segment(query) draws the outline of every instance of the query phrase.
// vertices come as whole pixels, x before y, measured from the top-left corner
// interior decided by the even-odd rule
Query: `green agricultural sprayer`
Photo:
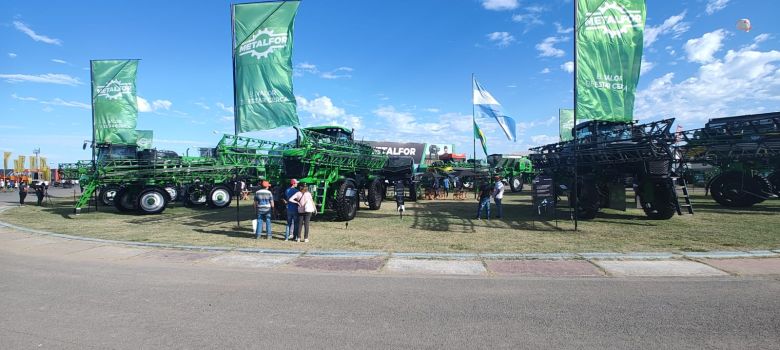
[[[493,168],[493,173],[500,176],[508,181],[510,188],[512,192],[518,192],[522,191],[524,184],[530,184],[534,173],[533,165],[530,159],[526,156],[512,155],[492,154],[487,157],[488,164]]]
[[[780,112],[711,119],[703,128],[686,131],[681,134],[684,142],[679,148],[683,157],[687,163],[696,163],[714,166],[719,173],[710,179],[707,186],[713,199],[721,205],[729,207],[748,207],[775,196],[780,196]]]
[[[385,194],[385,180],[412,180],[411,157],[394,157],[392,162],[388,162],[389,156],[375,152],[369,145],[353,141],[353,131],[339,127],[311,127],[297,130],[296,140],[286,143],[281,143],[234,135],[224,135],[216,147],[210,150],[210,156],[194,157],[180,156],[173,152],[152,150],[137,151],[136,146],[114,145],[97,145],[97,168],[89,160],[71,164],[61,164],[60,169],[63,179],[77,179],[86,174],[90,180],[75,207],[77,212],[88,204],[92,195],[97,193],[100,203],[114,206],[121,212],[135,211],[144,214],[154,214],[162,212],[168,204],[181,198],[186,206],[205,205],[215,208],[228,207],[236,194],[238,180],[254,185],[263,179],[280,186],[293,177],[310,184],[321,214],[332,208],[339,220],[352,220],[363,197],[371,210],[379,209]]]
[[[674,136],[670,131],[674,118],[645,124],[621,123],[598,121],[584,122],[576,127],[577,142],[567,141],[533,148],[530,157],[536,170],[542,175],[550,177],[555,185],[556,194],[568,194],[570,203],[574,202],[575,163],[577,171],[576,215],[581,219],[593,219],[600,208],[605,207],[622,210],[626,209],[626,187],[634,188],[645,214],[652,219],[669,219],[676,213],[681,213],[676,190],[677,182],[671,171],[675,160],[673,146]]]

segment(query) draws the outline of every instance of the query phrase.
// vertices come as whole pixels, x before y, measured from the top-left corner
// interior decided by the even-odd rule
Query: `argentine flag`
[[[474,77],[473,84],[473,103],[475,106],[475,118],[491,118],[495,120],[502,129],[509,140],[516,142],[516,127],[514,119],[504,115],[501,109],[501,106],[495,98],[477,82]]]

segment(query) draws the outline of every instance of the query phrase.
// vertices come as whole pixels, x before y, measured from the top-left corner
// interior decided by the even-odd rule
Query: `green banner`
[[[277,128],[277,127],[299,125],[292,85],[292,59],[294,19],[299,5],[299,1],[251,3],[233,5],[234,50],[235,120],[237,133]]]
[[[481,145],[484,152],[487,157],[488,154],[487,146],[486,142],[486,138],[484,134],[476,122],[475,120],[474,123],[474,137],[480,140]],[[475,160],[476,158],[476,153],[474,156]]]
[[[138,112],[136,92],[136,77],[138,60],[100,60],[91,62],[92,88],[92,104],[96,137],[97,143],[127,144],[135,144],[135,130]]]
[[[643,45],[643,33],[646,13],[644,0],[578,0],[576,27],[576,42],[577,60],[576,64],[577,94],[576,108],[577,119],[585,119],[606,121],[629,122],[633,120],[633,111],[635,92],[639,77]]]
[[[144,150],[152,148],[153,136],[153,130],[135,130],[136,138],[136,144],[139,150]]]
[[[574,127],[573,113],[573,109],[559,109],[559,127],[560,141],[569,141],[573,139],[572,131]]]

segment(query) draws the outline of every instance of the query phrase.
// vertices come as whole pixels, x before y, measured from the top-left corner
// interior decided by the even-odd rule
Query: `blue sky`
[[[569,69],[572,58],[572,5],[570,0],[507,0],[331,1],[303,0],[295,23],[294,85],[302,125],[339,124],[355,128],[358,139],[375,140],[454,143],[457,152],[472,153],[471,112],[471,73],[502,103],[505,112],[518,122],[518,142],[508,142],[495,123],[483,124],[490,153],[525,152],[530,147],[558,140],[557,109],[572,107],[572,78]],[[81,150],[82,141],[91,137],[89,59],[141,58],[137,82],[140,109],[138,128],[155,130],[155,147],[183,152],[189,147],[214,146],[222,134],[233,132],[229,1],[150,1],[53,2],[3,1],[0,11],[0,150],[29,155],[38,146],[51,164],[89,158],[89,152]],[[645,121],[675,116],[686,129],[702,126],[708,118],[780,109],[780,23],[774,18],[780,11],[780,2],[769,0],[648,0],[644,61],[634,116]],[[246,135],[287,142],[294,135],[291,127]],[[754,27],[749,33],[736,30],[736,20],[749,17]]]

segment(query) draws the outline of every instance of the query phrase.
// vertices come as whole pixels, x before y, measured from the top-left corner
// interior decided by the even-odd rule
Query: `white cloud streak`
[[[726,35],[726,32],[722,29],[718,29],[718,30],[704,34],[702,37],[688,40],[684,46],[685,52],[686,50],[688,60],[692,62],[707,63],[714,60],[713,55],[722,48],[722,42]]]
[[[706,6],[705,10],[708,15],[712,15],[714,13],[723,9],[728,5],[729,1],[730,0],[709,0]]]
[[[672,34],[672,37],[677,38],[689,30],[690,26],[689,22],[682,22],[688,12],[684,11],[681,13],[667,18],[661,25],[655,26],[647,26],[644,33],[644,47],[649,47],[662,36],[668,34]]]
[[[20,21],[14,21],[13,24],[16,29],[27,35],[35,41],[55,45],[62,45],[62,41],[59,39],[53,38],[43,35],[38,34],[34,31],[28,26],[24,23]]]
[[[482,0],[482,6],[486,9],[496,11],[500,11],[511,10],[516,9],[519,5],[518,0]]]
[[[565,55],[565,51],[554,46],[558,43],[564,42],[570,39],[567,37],[546,37],[542,42],[538,43],[535,47],[540,53],[539,54],[540,57],[561,57]]]
[[[506,32],[494,32],[486,35],[489,41],[494,43],[500,47],[506,47],[516,40],[510,33]]]
[[[8,82],[14,83],[23,82],[27,82],[42,83],[64,85],[75,86],[83,84],[78,78],[63,74],[56,74],[48,73],[46,74],[35,75],[19,74],[0,74],[0,79],[4,79]]]

